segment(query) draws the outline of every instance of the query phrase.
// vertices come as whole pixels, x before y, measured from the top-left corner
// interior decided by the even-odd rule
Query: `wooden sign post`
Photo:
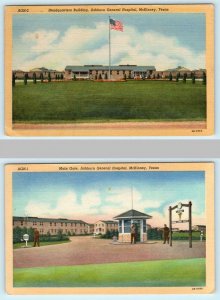
[[[191,201],[187,204],[182,204],[181,202],[174,206],[173,207],[169,206],[169,222],[170,234],[170,238],[169,242],[171,247],[172,247],[172,224],[175,223],[189,223],[189,247],[192,248],[192,203]],[[185,211],[181,208],[183,207],[188,207],[188,220],[183,220],[181,219],[182,213]],[[179,220],[177,221],[172,221],[172,211],[175,209],[177,209],[176,212],[179,216]]]

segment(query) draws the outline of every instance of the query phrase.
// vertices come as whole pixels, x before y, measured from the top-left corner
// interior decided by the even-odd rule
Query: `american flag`
[[[110,28],[114,30],[122,31],[123,33],[123,23],[117,20],[111,19],[110,20]]]

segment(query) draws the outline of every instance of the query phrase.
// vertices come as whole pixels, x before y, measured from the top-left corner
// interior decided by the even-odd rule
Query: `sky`
[[[63,71],[66,65],[74,65],[99,64],[108,65],[108,59],[109,55],[108,48],[108,14],[90,14],[86,15],[74,14],[30,14],[26,15],[13,15],[13,69],[21,69],[26,71],[38,67],[44,67]],[[111,18],[122,21],[124,28],[123,32],[111,30],[111,41],[112,65],[127,64],[147,65],[154,66],[160,71],[179,66],[183,66],[190,69],[205,68],[205,14],[201,13],[180,13],[168,14],[123,14],[111,15]]]
[[[116,216],[132,208],[132,198],[133,200],[133,209],[152,215],[152,219],[147,222],[153,226],[163,226],[164,223],[168,223],[168,209],[170,205],[173,206],[180,202],[185,203],[192,201],[193,225],[205,224],[205,174],[201,171],[185,171],[123,172],[120,171],[116,172],[17,172],[13,174],[13,216],[55,217],[58,218],[80,219],[86,222],[95,222],[99,220],[111,220]],[[186,208],[181,219],[187,219],[187,210]],[[178,217],[174,210],[175,221]]]

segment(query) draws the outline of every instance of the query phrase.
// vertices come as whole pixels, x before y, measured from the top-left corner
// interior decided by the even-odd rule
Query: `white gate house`
[[[130,210],[119,215],[113,218],[119,221],[119,239],[118,237],[119,242],[130,242],[131,240],[131,224],[135,224],[136,228],[136,241],[139,242],[146,242],[147,240],[147,219],[151,219],[153,217],[149,215],[138,211],[133,209]]]

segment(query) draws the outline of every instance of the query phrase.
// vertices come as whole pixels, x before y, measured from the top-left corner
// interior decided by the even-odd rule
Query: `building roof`
[[[74,72],[88,72],[94,70],[103,71],[107,71],[109,70],[109,66],[97,65],[91,65],[77,66],[67,65],[65,68],[65,70],[70,70]],[[149,70],[156,70],[154,66],[145,66],[127,65],[121,65],[117,66],[111,66],[111,70],[121,71],[124,70],[140,72],[145,72]]]
[[[24,221],[24,222],[28,221],[35,222],[55,222],[72,223],[76,223],[87,224],[87,223],[81,220],[71,220],[64,218],[46,218],[30,217],[23,217],[13,216],[13,221]]]
[[[130,219],[134,218],[145,219],[149,219],[153,217],[149,215],[138,211],[133,209],[130,210],[125,212],[113,218],[116,219]]]
[[[178,68],[168,69],[163,72],[181,72],[186,71],[184,72],[188,72],[192,71],[187,68],[180,66],[176,67]]]
[[[117,224],[118,222],[117,221],[109,220],[105,221],[107,220],[99,220],[102,222],[108,224]]]

